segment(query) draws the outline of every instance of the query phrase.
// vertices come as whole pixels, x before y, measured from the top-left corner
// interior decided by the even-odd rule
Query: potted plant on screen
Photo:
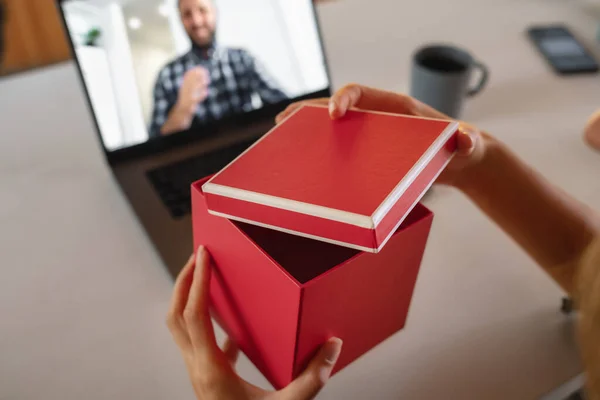
[[[98,42],[101,36],[101,32],[99,28],[95,27],[91,29],[84,35],[84,44],[87,46],[98,46]]]

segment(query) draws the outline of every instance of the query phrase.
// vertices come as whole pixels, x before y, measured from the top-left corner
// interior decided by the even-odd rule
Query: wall
[[[2,0],[6,9],[5,13],[6,23],[4,34],[5,44],[5,52],[0,70],[0,74],[13,72],[63,61],[71,59],[71,53],[59,15],[55,7],[55,0]]]
[[[143,114],[136,82],[126,26],[121,7],[116,4],[112,3],[100,9],[101,25],[103,29],[103,44],[106,49],[114,88],[116,95],[116,102],[121,118],[121,125],[123,129],[124,144],[132,144],[145,141],[148,137],[147,127],[144,125]]]
[[[120,113],[118,112],[115,99],[116,95],[113,88],[108,59],[105,50],[99,47],[78,46],[76,51],[88,92],[99,128],[102,134],[105,147],[110,150],[123,146],[124,137],[121,126]]]
[[[175,57],[175,51],[171,49],[165,49],[161,47],[157,47],[142,41],[132,40],[130,43],[132,54],[133,63],[145,124],[149,127],[153,108],[153,90],[157,76],[160,70],[167,62]]]
[[[283,17],[282,22],[287,30],[290,41],[302,78],[305,90],[311,92],[321,90],[329,86],[323,48],[320,42],[317,24],[312,22],[316,20],[316,16],[308,1],[300,0],[270,0],[277,5]]]
[[[144,121],[142,107],[138,91],[126,26],[121,7],[113,3],[89,3],[81,1],[73,1],[63,4],[70,33],[77,48],[78,59],[86,76],[87,88],[94,104],[94,109],[99,123],[106,147],[110,149],[126,146],[146,141],[148,137],[147,128]],[[86,49],[82,44],[81,36],[94,26],[101,29],[101,38],[96,49]],[[118,131],[114,119],[115,110],[118,118]],[[101,67],[96,68],[95,60],[101,60]]]
[[[165,0],[165,4],[167,4],[170,10],[168,14],[168,21],[170,28],[171,33],[173,37],[175,45],[175,50],[178,55],[182,55],[189,51],[190,46],[191,42],[181,22],[181,21],[178,9],[178,0]]]
[[[63,6],[69,34],[74,44],[77,59],[80,67],[97,124],[102,136],[105,147],[110,150],[121,147],[125,141],[121,119],[121,115],[117,107],[116,94],[108,58],[107,52],[103,45],[103,41],[101,36],[97,46],[92,47],[84,45],[84,36],[91,29],[101,26],[100,8],[90,4],[79,2],[67,2]]]
[[[294,52],[289,43],[287,32],[282,24],[282,19],[280,13],[271,0],[255,0],[251,1],[237,0],[216,0],[218,11],[218,26],[217,37],[220,44],[233,47],[239,47],[249,50],[289,95],[293,95],[302,91],[303,81]]]
[[[68,32],[75,46],[84,46],[84,35],[91,29],[99,26],[100,22],[99,17],[99,9],[95,6],[79,2],[67,2],[62,6],[65,12],[65,18],[67,22]]]

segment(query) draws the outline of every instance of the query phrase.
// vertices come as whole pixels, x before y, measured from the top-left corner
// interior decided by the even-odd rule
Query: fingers
[[[190,287],[192,282],[195,259],[195,255],[192,254],[183,268],[180,272],[175,282],[173,294],[171,301],[171,306],[169,312],[169,316],[174,316],[182,314],[188,299]]]
[[[347,111],[354,107],[366,110],[386,112],[432,118],[450,120],[450,117],[419,101],[408,96],[392,92],[385,91],[355,84],[351,84],[342,88],[332,96],[329,106],[331,117],[335,119],[344,116]],[[463,156],[468,156],[478,149],[477,145],[480,135],[476,128],[468,124],[461,124],[460,133],[457,139],[458,155]]]
[[[318,99],[314,99],[301,101],[294,103],[290,105],[283,111],[276,116],[275,121],[278,124],[288,117],[304,105],[308,104],[317,105],[328,106],[329,102],[329,98],[322,98]]]
[[[201,72],[200,79],[201,77],[201,82],[203,85],[204,86],[208,86],[210,83],[210,72],[205,68],[201,68]]]
[[[587,144],[596,150],[600,150],[600,111],[595,112],[588,120],[586,126],[584,130],[584,138]]]
[[[195,266],[193,274],[193,280],[191,285],[187,303],[183,312],[184,319],[192,346],[201,362],[211,363],[212,359],[218,350],[215,338],[214,331],[209,311],[210,280],[211,274],[211,264],[210,257],[207,251],[204,247],[200,247],[196,254]]]
[[[352,108],[359,108],[365,110],[375,111],[417,116],[429,118],[444,119],[450,120],[450,117],[419,101],[409,96],[393,92],[378,89],[356,84],[349,84],[337,91],[329,100],[325,98],[319,99],[301,101],[293,104],[288,107],[276,117],[275,121],[278,124],[295,112],[297,109],[306,104],[324,105],[328,106],[330,115],[334,120],[342,117]]]
[[[201,73],[194,81],[194,85],[196,89],[206,89],[209,87],[210,83],[210,77],[206,71],[205,73]]]
[[[277,116],[275,120],[277,124],[281,123],[286,118],[293,114],[297,109],[306,104],[324,105],[328,106],[330,115],[334,120],[342,117],[352,108],[359,108],[365,110],[375,111],[417,116],[429,118],[443,119],[450,120],[450,117],[419,101],[409,96],[393,92],[378,89],[356,84],[349,84],[340,89],[329,99],[324,98],[297,102],[292,104]]]
[[[442,172],[436,183],[457,186],[466,179],[469,179],[465,171],[475,165],[482,159],[485,151],[485,143],[483,137],[484,134],[474,127],[463,123],[459,128],[459,130],[456,141],[457,147],[456,156],[448,166],[446,170]]]
[[[329,107],[331,117],[335,119],[344,116],[349,109],[354,107],[366,110],[395,113],[402,114],[415,115],[417,105],[409,96],[373,88],[356,84],[349,84],[340,89],[332,96]]]
[[[223,352],[228,360],[232,366],[236,363],[239,356],[239,349],[236,343],[228,337],[223,347]]]
[[[193,93],[192,97],[193,103],[193,107],[192,112],[195,112],[195,107],[196,109],[197,104],[201,102],[208,97],[208,88],[204,86],[199,86]]]
[[[457,138],[457,156],[467,157],[471,156],[477,149],[479,143],[480,135],[479,131],[475,128],[467,124],[461,124]]]
[[[205,71],[203,68],[198,66],[190,69],[186,71],[184,75],[184,79],[189,79],[194,78],[194,80],[196,80],[204,75]]]
[[[461,127],[458,134],[457,139],[457,155],[464,156],[469,156],[473,152],[475,143],[475,138],[471,131],[465,129]]]
[[[171,303],[167,318],[167,324],[178,346],[182,348],[190,345],[190,341],[184,325],[183,316],[183,311],[187,303],[190,289],[192,282],[195,260],[195,256],[192,254],[188,261],[179,274],[175,282]]]
[[[349,109],[354,107],[366,110],[418,116],[431,118],[450,119],[448,116],[440,112],[409,96],[393,92],[386,91],[356,84],[349,84],[337,91],[331,98],[329,106],[331,117],[335,119],[343,117]]]
[[[189,69],[184,75],[184,80],[190,84],[194,85],[197,87],[207,87],[210,83],[210,74],[208,70],[203,67],[199,66]]]
[[[283,399],[292,400],[304,400],[314,398],[327,382],[342,350],[342,340],[337,338],[331,338],[323,345],[317,354],[310,363],[306,370],[294,381],[280,392]]]

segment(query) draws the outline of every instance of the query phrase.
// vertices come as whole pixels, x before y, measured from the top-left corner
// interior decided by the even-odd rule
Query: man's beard
[[[201,50],[206,50],[211,49],[214,45],[216,33],[216,30],[212,30],[209,37],[202,42],[197,42],[193,37],[193,36],[186,32],[191,42],[194,49]]]

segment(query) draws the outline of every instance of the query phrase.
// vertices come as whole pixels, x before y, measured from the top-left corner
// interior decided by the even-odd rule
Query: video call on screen
[[[69,33],[73,41],[77,58],[105,146],[109,151],[134,145],[156,138],[177,133],[190,127],[218,121],[242,113],[325,89],[329,86],[324,59],[311,0],[67,0],[62,5]]]

